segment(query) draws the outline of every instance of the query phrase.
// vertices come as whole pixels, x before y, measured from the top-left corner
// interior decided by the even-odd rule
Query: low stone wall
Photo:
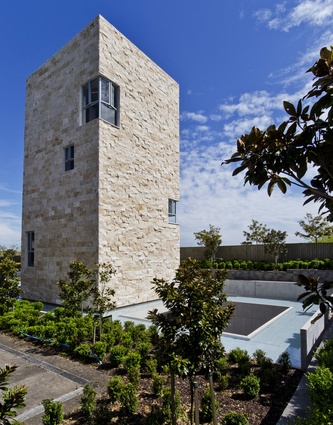
[[[273,281],[296,282],[298,281],[298,275],[301,274],[305,275],[305,276],[320,277],[320,282],[329,281],[333,281],[333,270],[302,269],[291,269],[286,271],[268,271],[246,270],[228,270],[227,277],[228,279],[237,280],[245,280],[252,281],[250,280]]]

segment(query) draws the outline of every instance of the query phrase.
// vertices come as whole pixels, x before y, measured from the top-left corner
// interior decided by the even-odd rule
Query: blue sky
[[[213,225],[220,228],[224,245],[240,244],[244,239],[243,234],[253,218],[273,229],[288,231],[288,242],[302,242],[293,234],[300,229],[297,222],[308,212],[317,214],[317,205],[302,206],[304,197],[296,188],[283,195],[276,190],[270,198],[265,191],[243,185],[243,174],[233,178],[231,166],[221,166],[221,162],[235,151],[236,138],[249,131],[253,125],[264,128],[285,118],[282,106],[283,99],[295,102],[307,92],[311,84],[311,75],[304,72],[316,61],[321,47],[333,45],[333,0],[288,0],[279,2],[263,0],[60,0],[11,0],[0,4],[0,25],[2,29],[0,64],[2,101],[0,107],[0,245],[20,245],[25,93],[25,79],[99,14],[104,17],[180,84],[181,199],[178,206],[178,221],[181,227],[181,246],[196,246],[193,233]]]

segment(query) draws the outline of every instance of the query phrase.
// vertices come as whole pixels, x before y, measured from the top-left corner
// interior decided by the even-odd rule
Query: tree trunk
[[[217,425],[216,411],[215,406],[215,396],[213,384],[213,374],[211,371],[209,374],[209,380],[211,399],[212,411],[213,421],[213,425]]]
[[[171,403],[172,421],[172,425],[177,425],[176,409],[175,394],[175,377],[173,372],[171,372]]]

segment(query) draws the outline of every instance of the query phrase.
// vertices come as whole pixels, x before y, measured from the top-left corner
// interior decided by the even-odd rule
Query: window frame
[[[82,123],[85,124],[98,118],[102,119],[118,127],[119,125],[119,86],[103,76],[99,76],[90,80],[82,86]],[[97,87],[93,86],[97,83]],[[104,90],[106,86],[108,90]],[[91,118],[89,115],[91,112]],[[111,115],[108,117],[108,113]]]
[[[176,224],[177,222],[177,201],[173,199],[169,198],[168,201],[168,217],[169,223]]]
[[[75,165],[75,153],[74,144],[71,144],[64,148],[64,171],[66,172],[74,169]]]
[[[27,234],[27,266],[30,267],[34,267],[35,260],[34,256],[35,252],[35,246],[34,248],[35,240],[35,232],[33,231],[28,231]]]

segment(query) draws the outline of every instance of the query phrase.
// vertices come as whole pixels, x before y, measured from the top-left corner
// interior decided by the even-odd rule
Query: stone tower
[[[111,283],[116,292],[115,300],[118,306],[137,303],[157,298],[151,284],[153,277],[172,279],[179,264],[179,227],[176,223],[176,202],[179,197],[179,88],[177,83],[102,17],[98,16],[85,28],[27,79],[26,98],[22,232],[22,284],[24,298],[59,304],[57,280],[66,278],[70,261],[81,261],[89,267],[105,262],[111,263],[116,271]]]

